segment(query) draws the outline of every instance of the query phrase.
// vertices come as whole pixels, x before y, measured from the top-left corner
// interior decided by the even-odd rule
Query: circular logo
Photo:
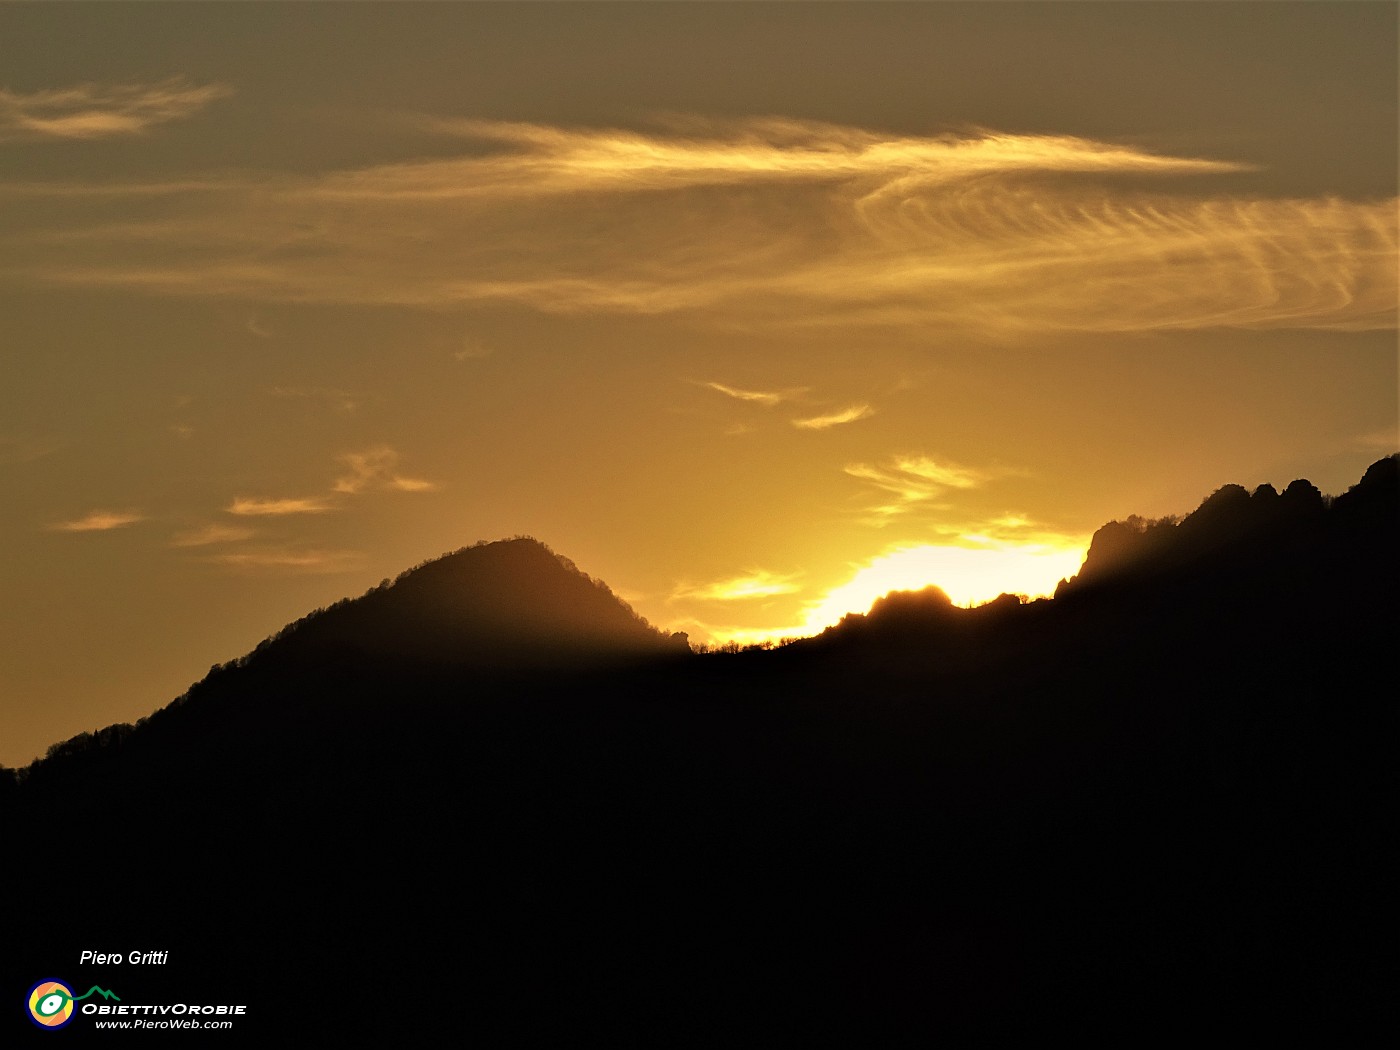
[[[71,990],[61,982],[50,980],[38,983],[30,991],[27,999],[30,1016],[35,1023],[46,1028],[59,1028],[70,1022],[74,1013],[74,1004]]]

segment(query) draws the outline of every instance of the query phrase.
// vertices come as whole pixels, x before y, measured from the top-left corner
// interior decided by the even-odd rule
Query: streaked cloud
[[[886,496],[877,504],[866,508],[868,524],[882,525],[920,504],[928,503],[951,489],[971,489],[987,480],[986,473],[946,462],[940,463],[921,455],[895,456],[888,466],[879,467],[857,462],[844,468],[846,474],[869,483]]]
[[[180,548],[197,547],[245,541],[255,535],[255,530],[246,527],[215,524],[210,524],[202,527],[177,532],[171,537],[170,546]]]
[[[795,581],[798,574],[783,575],[758,568],[747,573],[705,584],[680,584],[671,593],[671,601],[694,599],[705,602],[740,602],[758,598],[774,598],[778,595],[795,594],[802,589]]]
[[[492,355],[493,349],[479,340],[471,337],[463,339],[462,345],[451,354],[455,360],[460,361],[482,360]]]
[[[774,391],[759,391],[743,389],[716,382],[705,382],[701,385],[737,400],[759,404],[770,407],[793,399],[801,394],[804,390]]]
[[[537,197],[592,192],[632,192],[772,181],[838,181],[861,176],[957,179],[1010,170],[1095,172],[1206,173],[1246,170],[1248,166],[1226,161],[1153,155],[1136,149],[1067,136],[1036,136],[988,133],[968,136],[898,137],[827,123],[776,118],[755,118],[725,121],[678,117],[660,133],[477,120],[434,120],[432,127],[472,141],[501,143],[508,151],[488,155],[387,165],[335,177],[327,188],[344,197],[402,196],[467,198],[481,195]],[[460,181],[465,163],[480,181]]]
[[[985,475],[977,471],[947,463],[938,463],[925,456],[896,456],[893,461],[893,470],[901,474],[929,482],[936,486],[965,489],[975,487],[985,479]]]
[[[435,491],[440,487],[437,483],[424,479],[412,478],[400,476],[394,476],[386,481],[386,487],[393,491],[408,492],[424,492]]]
[[[1392,425],[1357,435],[1354,442],[1357,447],[1385,453],[1393,453],[1400,449],[1400,425]]]
[[[408,477],[397,473],[398,453],[390,447],[379,446],[362,452],[347,453],[339,458],[349,469],[349,473],[336,480],[333,487],[335,492],[348,495],[356,495],[372,490],[407,492],[426,492],[436,490],[439,486],[434,482],[424,479]]]
[[[226,509],[227,513],[242,516],[273,516],[326,513],[334,509],[331,503],[325,499],[317,497],[299,498],[277,498],[269,499],[245,497],[236,497]]]
[[[834,412],[811,417],[791,420],[792,425],[802,429],[822,430],[863,419],[874,414],[874,410],[868,404],[860,403]]]
[[[95,510],[81,518],[49,525],[50,531],[73,532],[107,531],[132,525],[146,520],[145,515],[134,511]]]
[[[691,599],[707,601],[737,601],[771,597],[794,593],[801,589],[794,581],[795,575],[781,575],[762,570],[755,570],[746,574],[702,585],[682,584],[672,593],[672,600]]]
[[[197,85],[185,78],[178,77],[150,84],[101,85],[92,83],[26,93],[0,89],[0,141],[23,139],[90,139],[139,134],[154,126],[190,117],[211,103],[234,93],[229,86],[221,84]]]
[[[998,134],[904,136],[804,121],[751,120],[725,122],[679,121],[656,133],[479,121],[428,121],[440,131],[472,141],[463,155],[303,176],[109,188],[149,196],[141,220],[31,229],[12,237],[2,274],[40,281],[269,302],[378,304],[434,308],[509,301],[552,313],[692,314],[711,323],[794,327],[862,323],[949,331],[974,330],[1009,338],[1046,330],[1115,332],[1221,327],[1362,330],[1395,326],[1399,245],[1396,200],[1272,199],[1230,192],[1229,176],[1248,167],[1228,160],[1159,154],[1142,148],[1067,136]],[[28,183],[0,189],[20,201],[43,191]],[[51,187],[56,195],[102,190],[70,183]],[[1186,175],[1188,188],[1166,193],[1154,186]],[[1215,194],[1197,189],[1210,178],[1222,180]]]
[[[265,498],[238,496],[225,509],[226,513],[247,517],[321,514],[341,509],[346,505],[343,497],[360,495],[370,492],[391,492],[420,493],[438,490],[439,484],[429,480],[400,474],[397,469],[399,454],[388,446],[377,446],[366,450],[344,454],[337,459],[349,471],[334,480],[330,494],[323,496],[288,498]]]
[[[363,552],[352,550],[333,550],[284,547],[267,547],[256,549],[221,553],[210,557],[208,561],[234,569],[294,574],[332,574],[355,571],[363,567],[365,560]]]
[[[1082,550],[1086,548],[1089,537],[1068,533],[1018,512],[1006,512],[998,516],[967,518],[954,515],[946,515],[928,525],[930,534],[942,545],[975,549],[1016,547],[1064,550]]]

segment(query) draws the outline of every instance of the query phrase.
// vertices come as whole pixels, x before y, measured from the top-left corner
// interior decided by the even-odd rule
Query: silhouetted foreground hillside
[[[420,568],[392,586],[308,619],[143,722],[69,743],[7,784],[1,839],[8,846],[14,1001],[36,980],[53,976],[153,1000],[247,1002],[244,1034],[284,1031],[303,1042],[366,1032],[398,1044],[436,1035],[481,1045],[892,1045],[1003,1032],[1129,1045],[1211,1037],[1359,1045],[1397,1023],[1395,609],[1400,483],[1392,456],[1335,501],[1298,482],[1281,494],[1224,487],[1181,522],[1113,524],[1099,531],[1082,571],[1051,601],[957,610],[937,591],[892,596],[820,637],[768,652],[696,655],[642,623],[603,589],[528,540],[474,548]],[[171,951],[164,970],[77,966],[82,949]]]

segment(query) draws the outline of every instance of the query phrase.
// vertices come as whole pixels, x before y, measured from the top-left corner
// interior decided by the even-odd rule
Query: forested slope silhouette
[[[1081,572],[1051,600],[956,609],[939,590],[890,596],[818,637],[768,651],[699,654],[641,622],[601,587],[529,540],[469,549],[295,626],[141,723],[71,742],[4,784],[4,840],[46,844],[8,862],[18,899],[83,900],[99,857],[105,909],[20,913],[18,943],[170,942],[202,981],[234,989],[289,1031],[467,1034],[492,1046],[607,1038],[624,1043],[777,1046],[837,1038],[867,1046],[968,1033],[1060,1031],[1100,1043],[1130,1032],[1147,1042],[1210,1031],[1251,1040],[1290,1034],[1348,1043],[1395,1027],[1396,1013],[1394,654],[1400,478],[1390,456],[1335,500],[1298,481],[1281,492],[1223,487],[1181,520],[1116,522],[1098,531]],[[406,1021],[390,993],[308,1019],[267,989],[313,972],[318,982],[406,992],[431,985],[434,1006]]]

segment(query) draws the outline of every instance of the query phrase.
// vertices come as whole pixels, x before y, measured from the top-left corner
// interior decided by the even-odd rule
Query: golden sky
[[[57,739],[148,713],[287,622],[440,553],[481,540],[532,534],[604,581],[654,623],[706,641],[812,632],[892,588],[938,582],[959,602],[1052,589],[1107,519],[1187,512],[1217,486],[1308,479],[1336,493],[1400,443],[1397,433],[1397,7],[1386,3],[579,4],[0,5],[0,473],[7,495],[0,505],[0,763],[23,764]]]

